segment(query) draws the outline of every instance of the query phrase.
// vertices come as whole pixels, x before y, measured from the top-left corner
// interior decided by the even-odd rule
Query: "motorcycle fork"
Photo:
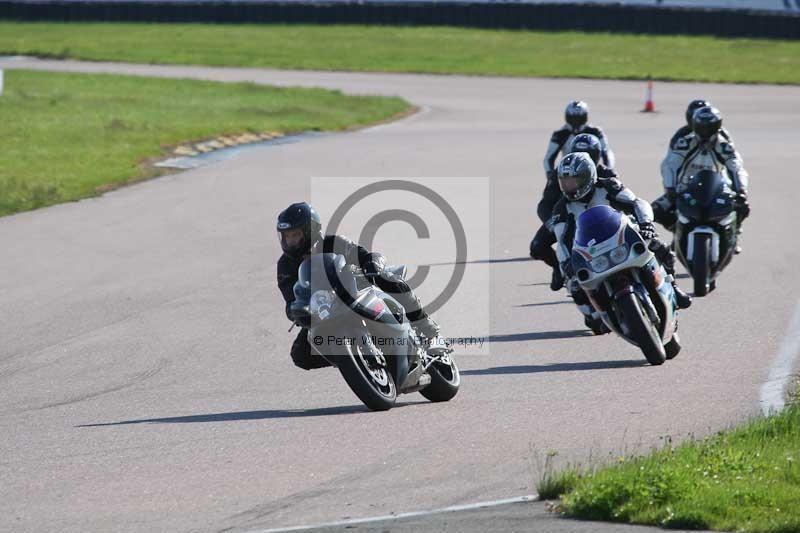
[[[709,235],[710,241],[710,265],[714,270],[720,259],[720,235],[715,229],[707,225],[694,227],[687,235],[687,259],[690,263],[693,262],[695,235],[700,234],[705,234]]]
[[[656,308],[651,294],[649,294],[648,288],[642,283],[633,286],[634,292],[639,299],[646,311],[649,319],[654,323],[659,331],[661,331],[662,320]]]
[[[648,294],[651,305],[655,308],[659,323],[665,323],[667,316],[667,310],[664,306],[659,290],[663,283],[672,280],[671,276],[664,277],[662,271],[661,266],[654,257],[643,268],[639,270],[639,276]]]
[[[614,277],[610,280],[606,281],[611,297],[615,302],[617,300],[622,296],[633,292],[632,280],[626,275],[619,275]]]
[[[604,291],[594,291],[597,293],[605,292],[602,297],[607,303],[607,308],[606,315],[612,323],[616,331],[625,333],[620,318],[619,309],[615,304],[619,297],[628,292],[633,292],[630,279],[624,275],[617,275],[611,279],[603,282]]]
[[[609,285],[610,292],[613,296],[613,300],[617,300],[622,296],[628,294],[634,294],[640,301],[647,314],[649,319],[655,323],[659,329],[663,323],[657,309],[655,307],[647,287],[636,272],[631,271],[623,275],[614,278],[606,283]]]
[[[607,313],[610,307],[610,300],[606,291],[583,289],[592,306],[599,312]]]

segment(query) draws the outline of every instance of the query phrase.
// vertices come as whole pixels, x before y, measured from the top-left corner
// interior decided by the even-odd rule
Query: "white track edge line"
[[[303,525],[281,528],[252,530],[248,530],[248,533],[279,533],[317,529],[327,527],[347,526],[375,522],[387,521],[461,511],[500,506],[510,504],[534,501],[538,500],[538,495],[530,494],[511,498],[466,504],[457,505],[441,508],[429,510],[415,511],[379,516],[352,519],[309,525]]]
[[[762,386],[760,392],[760,402],[762,413],[767,416],[778,412],[784,408],[786,391],[797,357],[800,353],[800,302],[798,302],[785,336],[775,358],[771,364],[767,381]]]

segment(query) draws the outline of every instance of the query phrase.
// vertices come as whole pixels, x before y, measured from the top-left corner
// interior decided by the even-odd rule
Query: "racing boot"
[[[417,321],[413,325],[418,334],[426,338],[423,342],[426,347],[428,354],[434,356],[441,355],[450,351],[450,346],[446,339],[440,336],[440,327],[431,317],[427,316]]]
[[[650,240],[649,249],[655,254],[657,259],[663,266],[665,270],[672,278],[672,284],[676,298],[676,305],[678,309],[685,309],[691,306],[692,298],[679,287],[675,279],[675,269],[676,257],[674,251],[662,241],[656,237]]]
[[[550,286],[551,291],[557,291],[561,289],[564,285],[565,279],[561,271],[559,266],[554,266],[552,272]]]
[[[673,278],[672,283],[673,289],[675,293],[676,299],[676,304],[679,309],[686,309],[690,307],[692,302],[692,298],[680,288],[675,280]]]
[[[584,324],[596,335],[601,335],[611,332],[591,305],[587,295],[578,285],[575,281],[569,284],[568,289],[574,301],[584,318]]]
[[[595,335],[601,335],[609,333],[611,331],[602,320],[599,316],[595,316],[594,312],[592,315],[584,315],[584,320],[586,327],[592,330]]]
[[[446,340],[439,335],[440,327],[425,311],[420,300],[404,281],[395,287],[395,291],[390,294],[403,306],[406,312],[406,317],[411,323],[418,335],[425,337],[423,343],[426,347],[430,355],[438,355],[438,352],[446,352],[450,350],[449,345]]]
[[[429,339],[437,337],[440,331],[440,326],[433,319],[426,315],[425,317],[413,323],[413,327],[419,334]]]

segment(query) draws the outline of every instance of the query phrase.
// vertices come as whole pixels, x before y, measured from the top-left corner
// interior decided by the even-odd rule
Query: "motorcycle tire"
[[[454,397],[458,392],[460,385],[460,373],[455,361],[451,355],[446,355],[443,359],[432,364],[427,370],[431,378],[431,383],[427,386],[419,391],[421,395],[432,402],[441,402],[448,401]]]
[[[337,366],[347,384],[360,400],[370,409],[374,411],[385,411],[391,409],[395,404],[397,396],[397,387],[391,374],[386,367],[370,366],[369,360],[370,350],[376,349],[369,344],[361,344],[347,347],[349,357],[342,357]]]
[[[666,359],[666,355],[664,346],[657,331],[648,318],[638,297],[632,293],[623,295],[619,298],[618,303],[624,316],[624,319],[630,331],[630,336],[636,343],[649,363],[656,366],[664,363]]]
[[[666,357],[667,360],[670,360],[674,358],[680,353],[681,349],[680,340],[676,332],[672,337],[668,343],[664,345]]]
[[[709,291],[710,265],[710,243],[708,234],[699,234],[695,235],[692,268],[692,275],[694,283],[694,295],[700,297],[707,295]]]

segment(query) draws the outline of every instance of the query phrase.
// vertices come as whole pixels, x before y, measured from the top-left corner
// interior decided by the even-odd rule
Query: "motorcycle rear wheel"
[[[664,346],[656,329],[647,316],[638,297],[632,293],[621,296],[618,302],[624,316],[624,319],[630,331],[630,336],[636,343],[649,363],[656,366],[664,363],[666,359],[666,355]]]
[[[431,383],[423,389],[419,391],[422,396],[433,402],[441,402],[448,401],[456,395],[460,386],[460,372],[454,360],[451,355],[445,355],[441,360],[434,363],[426,370],[431,377]]]
[[[347,384],[360,400],[370,409],[374,411],[383,411],[391,409],[395,404],[397,396],[397,389],[393,377],[386,367],[374,364],[370,360],[370,355],[381,355],[372,352],[376,349],[370,344],[366,343],[347,347],[349,357],[343,357],[337,366]]]

